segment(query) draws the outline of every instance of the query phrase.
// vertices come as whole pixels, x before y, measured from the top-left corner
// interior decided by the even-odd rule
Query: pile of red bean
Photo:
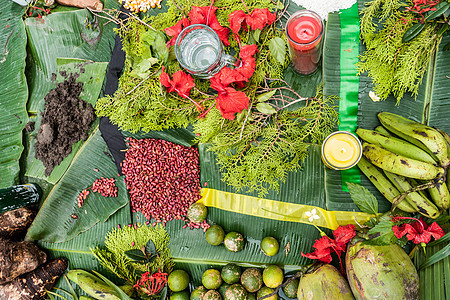
[[[189,206],[200,199],[200,170],[198,149],[191,147],[186,147],[163,140],[149,139],[139,139],[127,138],[128,149],[125,155],[125,159],[122,165],[122,171],[125,176],[125,181],[130,194],[132,211],[134,212],[141,211],[148,220],[153,219],[164,224],[168,221],[181,218],[186,215]]]
[[[115,184],[115,178],[106,178],[102,177],[95,180],[92,186],[92,191],[95,192],[100,193],[102,196],[107,197],[117,197],[118,188]]]

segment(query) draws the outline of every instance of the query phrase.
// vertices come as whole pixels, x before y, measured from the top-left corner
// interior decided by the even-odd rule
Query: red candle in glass
[[[298,73],[306,75],[313,73],[317,68],[321,57],[323,29],[324,28],[323,21],[317,13],[307,10],[301,10],[292,15],[287,22],[286,27],[286,34],[288,38],[289,51],[293,66]]]

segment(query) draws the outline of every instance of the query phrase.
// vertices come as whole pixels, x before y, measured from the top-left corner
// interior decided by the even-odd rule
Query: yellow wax
[[[347,169],[355,165],[359,160],[361,156],[361,144],[357,138],[352,134],[348,132],[338,131],[328,136],[324,143],[322,147],[322,157],[325,164],[326,165],[331,168],[340,170]]]

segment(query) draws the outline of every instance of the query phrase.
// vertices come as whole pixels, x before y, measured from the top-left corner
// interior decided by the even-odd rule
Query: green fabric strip
[[[349,131],[355,133],[357,126],[358,100],[359,88],[359,79],[355,65],[358,61],[359,51],[359,40],[360,30],[358,4],[356,3],[351,7],[341,11],[340,16],[341,33],[340,54],[340,90],[339,95],[341,99],[339,107],[340,121],[339,130]],[[348,191],[346,182],[361,183],[360,173],[358,167],[354,167],[348,170],[341,171],[341,176],[343,191]]]

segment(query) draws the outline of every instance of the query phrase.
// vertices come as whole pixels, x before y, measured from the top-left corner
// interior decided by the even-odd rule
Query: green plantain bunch
[[[441,211],[446,210],[450,207],[449,180],[447,174],[447,170],[450,163],[450,137],[444,132],[392,113],[386,112],[380,112],[378,117],[382,125],[372,130],[358,128],[356,133],[363,141],[363,156],[357,165],[360,169],[393,206],[410,213],[418,212],[424,216],[434,219],[438,217]]]

